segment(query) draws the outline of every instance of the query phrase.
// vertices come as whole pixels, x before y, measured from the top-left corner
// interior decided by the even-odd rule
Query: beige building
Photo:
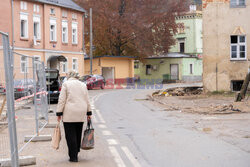
[[[71,69],[78,71],[82,76],[84,73],[84,64],[82,32],[83,28],[83,21],[85,10],[80,7],[71,0],[58,0],[54,1],[50,0],[13,0],[14,18],[14,40],[15,52],[17,52],[25,55],[34,56],[38,59],[45,62],[45,66],[48,68],[55,68],[60,69],[61,75],[65,75],[66,72]],[[11,4],[11,0],[2,0],[0,7],[1,14],[0,15],[0,31],[8,33],[10,36],[10,45],[12,40]],[[25,69],[28,65],[30,67],[32,62],[26,58],[21,56],[15,56],[15,69],[20,69],[15,71],[16,77],[21,76],[25,73]],[[64,59],[68,62],[59,62]],[[2,54],[1,50],[0,54]]]
[[[249,43],[250,39],[250,23],[249,19],[250,13],[250,0],[203,0],[203,69],[203,81],[204,87],[206,91],[235,91],[239,90],[247,73],[248,73],[250,66],[249,67],[250,53],[249,55],[250,47]]]

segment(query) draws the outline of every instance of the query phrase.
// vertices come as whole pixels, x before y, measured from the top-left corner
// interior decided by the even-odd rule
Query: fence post
[[[37,103],[37,88],[36,73],[35,63],[35,59],[33,56],[32,60],[33,74],[34,90],[34,105],[35,113],[36,129],[36,135],[39,136],[39,125],[38,118]]]
[[[44,110],[45,116],[46,121],[49,122],[48,113],[48,103],[47,94],[44,94],[44,100],[45,106]],[[42,82],[43,87],[43,91],[45,91],[46,93],[47,89],[46,82],[45,67],[44,62],[42,62],[42,66],[43,76],[43,84]]]
[[[13,52],[10,51],[9,41],[9,37],[8,34],[3,34],[5,33],[0,32],[2,35],[3,48],[4,56],[5,77],[6,79],[6,88],[7,108],[8,126],[10,138],[11,156],[11,166],[14,167],[18,167],[19,165],[18,149],[17,144],[16,124],[15,118],[14,101],[14,88],[13,69]]]

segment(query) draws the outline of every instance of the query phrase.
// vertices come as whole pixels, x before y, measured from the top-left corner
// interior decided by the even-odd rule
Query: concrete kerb
[[[42,142],[51,141],[52,140],[52,136],[50,135],[41,135],[37,136],[33,137],[35,136],[25,136],[25,137],[24,141],[27,142],[29,142],[31,139],[31,142]]]
[[[32,156],[20,156],[19,159],[19,165],[22,166],[36,165],[36,157]],[[11,167],[11,159],[9,158],[7,159],[0,159],[0,167]]]
[[[57,123],[48,123],[46,125],[44,123],[41,123],[39,124],[39,128],[45,127],[44,128],[56,128]],[[44,125],[45,125],[45,126]]]

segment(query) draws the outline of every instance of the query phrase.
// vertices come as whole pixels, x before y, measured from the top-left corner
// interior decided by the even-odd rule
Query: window
[[[185,51],[185,43],[183,42],[178,43],[180,44],[180,53],[184,53]]]
[[[34,15],[33,20],[34,26],[33,24],[34,28],[33,26],[34,30],[34,38],[37,39],[41,39],[40,33],[41,35],[40,28],[40,17],[35,16]]]
[[[230,6],[233,7],[240,7],[238,6],[244,7],[245,5],[245,0],[230,0]]]
[[[179,51],[180,53],[184,53],[185,51],[185,38],[180,38],[178,39],[179,47]]]
[[[139,69],[139,63],[134,63],[134,69]]]
[[[64,43],[68,43],[68,25],[67,21],[62,21],[62,42]]]
[[[77,23],[72,23],[72,42],[73,44],[77,44],[77,39],[78,41],[77,36]]]
[[[189,67],[190,71],[189,69],[191,75],[192,74],[193,74],[194,69],[194,65],[192,64],[190,64]]]
[[[21,0],[20,5],[21,10],[27,10],[27,2],[22,1]]]
[[[62,12],[62,17],[67,18],[67,12],[65,11]]]
[[[28,70],[28,61],[27,57],[23,56],[21,58],[21,73],[26,73],[28,72],[27,68]]]
[[[231,90],[234,91],[240,91],[242,87],[244,81],[242,80],[235,80],[237,81],[232,80],[231,83]]]
[[[146,75],[151,75],[151,65],[146,65]]]
[[[72,13],[72,19],[77,19],[77,15],[74,13]]]
[[[178,33],[181,34],[185,33],[185,28],[184,23],[179,23],[177,29]]]
[[[33,7],[33,11],[39,13],[39,5],[34,4]]]
[[[246,58],[246,37],[244,36],[240,36],[235,35],[231,36],[231,60],[245,60]]]
[[[67,62],[62,62],[62,71],[63,73],[67,73],[68,71],[68,62],[66,61]]]
[[[72,70],[77,71],[78,71],[78,59],[74,58],[72,60]]]
[[[34,56],[35,62],[35,69],[38,70],[39,70],[39,63],[40,65],[41,57],[39,56],[34,55],[36,56]]]
[[[20,15],[20,19],[21,33],[20,31],[21,35],[20,33],[21,38],[28,38],[28,15],[26,14],[22,14]]]
[[[54,14],[53,15],[55,14],[55,9],[53,8],[50,9],[50,14]]]
[[[56,20],[55,19],[51,19],[50,22],[50,41],[56,41]]]

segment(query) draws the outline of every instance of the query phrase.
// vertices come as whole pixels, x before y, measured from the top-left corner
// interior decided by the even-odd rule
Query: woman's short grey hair
[[[79,73],[78,73],[75,71],[69,71],[67,75],[68,80],[70,78],[74,78],[79,79],[80,77]]]

